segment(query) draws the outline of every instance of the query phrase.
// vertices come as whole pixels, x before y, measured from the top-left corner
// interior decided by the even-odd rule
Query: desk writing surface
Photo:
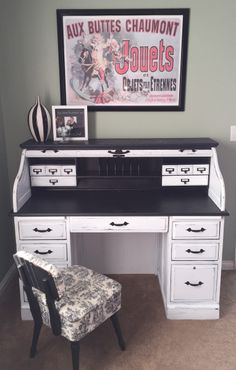
[[[122,215],[145,216],[213,216],[228,215],[227,211],[220,211],[219,209],[204,191],[195,192],[187,189],[175,191],[167,189],[160,192],[154,191],[120,190],[122,191],[107,190],[91,191],[68,191],[58,190],[38,192],[32,196],[20,210],[15,214],[21,216],[71,216],[80,215],[89,216]]]

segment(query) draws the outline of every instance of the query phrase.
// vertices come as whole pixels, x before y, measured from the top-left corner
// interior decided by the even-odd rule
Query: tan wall
[[[226,182],[227,207],[231,214],[226,223],[226,229],[224,259],[233,259],[236,233],[236,199],[235,195],[236,183],[236,143],[229,143],[230,125],[236,124],[236,98],[235,89],[236,83],[235,62],[236,58],[235,25],[236,4],[235,0],[227,0],[223,2],[219,0],[155,0],[137,1],[126,0],[114,1],[70,0],[66,1],[34,0],[9,1],[3,0],[0,14],[3,30],[1,34],[1,51],[3,57],[2,78],[1,83],[4,87],[2,97],[2,108],[4,115],[4,121],[10,183],[12,184],[19,164],[19,143],[30,137],[26,117],[30,107],[34,102],[36,95],[40,95],[42,100],[50,109],[52,104],[60,104],[56,14],[56,8],[123,8],[144,7],[148,8],[179,7],[187,7],[191,8],[186,98],[186,112],[98,112],[89,114],[90,137],[104,138],[121,137],[198,137],[209,136],[221,143],[218,151],[221,168]]]

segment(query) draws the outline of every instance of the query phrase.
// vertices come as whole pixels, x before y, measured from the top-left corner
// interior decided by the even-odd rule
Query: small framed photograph
[[[52,106],[52,113],[53,133],[53,137],[54,141],[75,140],[84,140],[84,141],[88,140],[88,131],[87,110],[87,106],[64,106]]]

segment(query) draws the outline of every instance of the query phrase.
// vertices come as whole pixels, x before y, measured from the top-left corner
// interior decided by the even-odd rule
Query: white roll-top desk
[[[158,258],[156,269],[162,293],[166,316],[170,319],[219,319],[219,305],[224,225],[224,217],[228,214],[225,208],[225,188],[218,162],[216,148],[218,143],[208,138],[184,139],[96,139],[85,142],[50,142],[38,144],[30,140],[21,145],[22,151],[20,166],[15,180],[13,192],[13,210],[17,250],[23,249],[42,257],[62,267],[81,262],[73,260],[72,248],[77,248],[71,241],[73,233],[158,233]],[[20,286],[22,319],[27,319],[29,315],[29,306]]]

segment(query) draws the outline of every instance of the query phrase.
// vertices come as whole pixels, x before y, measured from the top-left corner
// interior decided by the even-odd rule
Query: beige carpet
[[[123,284],[123,308],[120,314],[120,320],[127,346],[127,350],[123,353],[119,349],[109,320],[105,324],[81,341],[81,370],[219,370],[236,370],[236,272],[228,271],[223,273],[222,282],[221,305],[221,319],[214,321],[166,321],[159,286],[154,275],[122,275],[114,277]],[[0,370],[71,370],[70,347],[62,337],[54,337],[48,328],[43,329],[40,337],[37,356],[33,359],[28,358],[32,329],[32,322],[24,322],[20,321],[18,286],[14,280],[4,296],[0,298]]]

